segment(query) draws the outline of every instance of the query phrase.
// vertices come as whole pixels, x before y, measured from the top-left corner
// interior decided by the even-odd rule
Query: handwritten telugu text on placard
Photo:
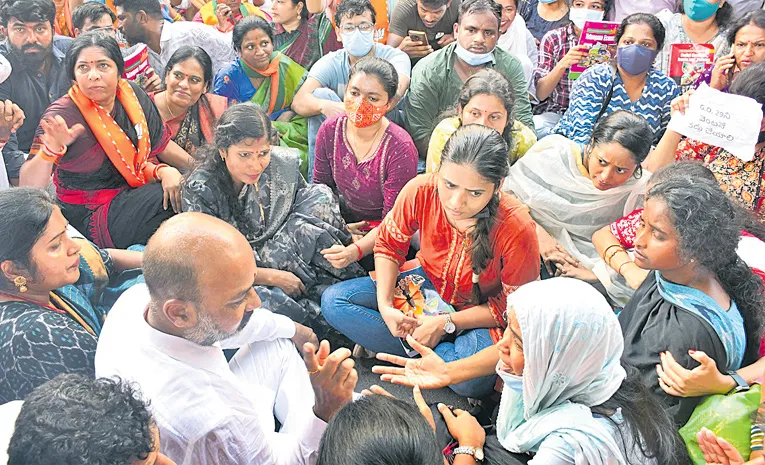
[[[753,99],[745,97],[721,92],[702,84],[689,100],[689,105],[684,115],[677,112],[673,115],[668,128],[685,136],[714,146],[721,147],[744,161],[751,161],[753,158],[763,116],[762,106]]]

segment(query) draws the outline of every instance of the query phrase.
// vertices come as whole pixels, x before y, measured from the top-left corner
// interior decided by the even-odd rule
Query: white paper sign
[[[722,148],[744,161],[751,161],[754,157],[756,144],[759,136],[763,114],[762,105],[750,98],[722,92],[703,84],[689,97],[689,105],[684,115],[677,112],[673,115],[669,123],[668,128],[690,138],[715,146]]]

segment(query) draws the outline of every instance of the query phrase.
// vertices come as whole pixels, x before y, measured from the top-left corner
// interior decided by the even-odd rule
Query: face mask
[[[583,29],[585,22],[590,21],[602,21],[604,15],[604,11],[594,10],[586,8],[571,8],[569,11],[569,18],[578,29]]]
[[[658,52],[639,44],[634,44],[617,48],[617,64],[627,73],[634,76],[648,71],[651,67]]]
[[[558,1],[556,0],[539,0],[540,3],[549,4],[555,3]]]
[[[706,0],[684,0],[684,13],[693,21],[701,22],[708,19],[714,15],[720,7],[719,0],[717,5],[710,3]]]
[[[522,395],[523,391],[523,376],[518,376],[500,369],[500,364],[497,364],[496,372],[502,380],[506,386],[515,392]]]
[[[344,48],[349,54],[355,57],[362,57],[368,54],[374,45],[374,30],[367,33],[361,32],[359,29],[355,29],[353,33],[342,33],[342,40]]]
[[[366,128],[379,121],[384,116],[387,111],[387,105],[380,107],[374,106],[371,102],[359,96],[354,98],[346,98],[344,102],[348,119],[356,128]]]
[[[492,51],[482,54],[477,54],[464,49],[461,45],[457,44],[455,50],[456,55],[463,61],[470,66],[479,66],[487,63],[492,61],[493,59]]]

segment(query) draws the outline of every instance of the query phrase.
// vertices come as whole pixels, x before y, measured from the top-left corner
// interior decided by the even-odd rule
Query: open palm
[[[431,349],[419,343],[410,335],[406,338],[410,346],[420,354],[421,358],[413,359],[390,354],[378,353],[377,359],[398,365],[393,367],[376,365],[372,368],[373,373],[380,374],[381,380],[401,385],[412,386],[417,386],[423,389],[435,389],[449,386],[451,382],[446,363]]]

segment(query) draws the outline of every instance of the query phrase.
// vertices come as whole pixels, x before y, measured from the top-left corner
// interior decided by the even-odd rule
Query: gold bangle
[[[620,248],[622,247],[621,244],[612,244],[605,249],[602,255],[602,259],[603,257],[604,261],[607,261],[606,256],[608,253],[608,252],[610,249],[615,247]]]
[[[618,271],[617,269],[618,274],[623,276],[622,273],[622,268],[626,265],[634,262],[630,260],[628,260],[623,263],[623,264],[619,266]]]
[[[620,247],[612,252],[609,257],[605,260],[608,265],[611,266],[611,263],[616,254],[618,254],[620,252],[625,252],[626,254],[626,250],[622,247],[620,245]]]

